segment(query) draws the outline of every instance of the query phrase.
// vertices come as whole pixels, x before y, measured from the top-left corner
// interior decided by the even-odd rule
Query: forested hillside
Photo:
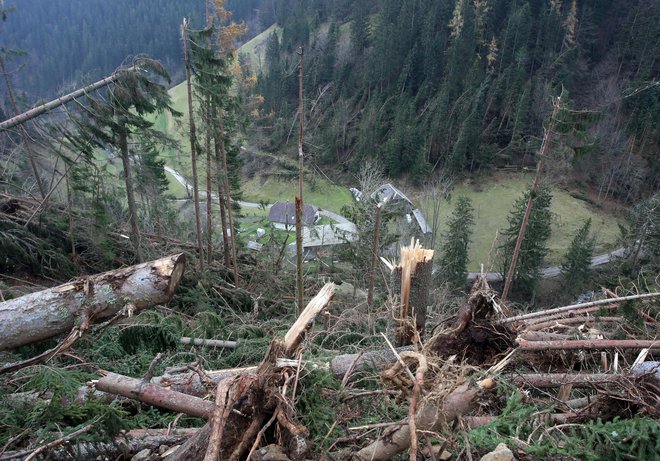
[[[552,162],[559,175],[594,187],[600,199],[613,198],[631,202],[660,186],[659,134],[660,92],[658,81],[660,46],[660,4],[652,0],[627,1],[599,0],[516,0],[500,2],[489,0],[458,0],[451,2],[432,0],[373,0],[350,2],[343,0],[267,0],[256,9],[269,12],[283,29],[281,35],[271,35],[264,74],[260,75],[258,89],[265,98],[262,123],[267,128],[272,149],[280,147],[286,138],[296,106],[297,90],[296,72],[298,46],[305,45],[305,89],[307,100],[308,149],[317,161],[354,170],[368,157],[382,159],[390,175],[408,174],[419,180],[440,167],[459,172],[509,166],[533,166],[553,97],[562,95],[560,136],[555,139]]]
[[[144,53],[162,61],[171,73],[180,80],[182,76],[182,49],[178,31],[182,17],[190,17],[202,23],[204,16],[204,0],[116,0],[111,2],[99,0],[8,0],[3,2],[6,9],[11,11],[8,20],[0,23],[0,48],[23,50],[27,54],[11,64],[12,69],[23,65],[16,83],[18,89],[24,92],[29,102],[41,98],[52,98],[58,93],[109,74],[125,61],[126,57]]]

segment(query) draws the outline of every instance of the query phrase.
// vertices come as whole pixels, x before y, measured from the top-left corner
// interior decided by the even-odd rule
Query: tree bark
[[[67,103],[75,99],[105,86],[117,80],[124,74],[136,70],[135,65],[128,68],[117,71],[111,75],[100,80],[92,84],[68,94],[24,112],[0,123],[0,131],[8,130],[18,125],[30,120],[51,110]]]
[[[546,157],[555,123],[555,117],[559,109],[560,103],[560,97],[558,97],[555,104],[550,118],[550,122],[544,138],[536,170],[535,179],[530,193],[528,199],[525,211],[507,274],[501,298],[502,305],[506,302],[513,279],[518,258],[524,237],[527,225],[538,189],[544,158]]]
[[[195,213],[195,224],[197,241],[198,259],[198,265],[200,272],[203,272],[204,262],[204,253],[202,239],[200,212],[200,204],[199,189],[197,169],[197,147],[196,128],[194,120],[194,110],[193,105],[190,55],[188,43],[187,21],[184,19],[182,26],[182,35],[184,46],[184,57],[188,99],[189,121],[189,138],[191,150],[191,160],[193,180],[193,197]]]
[[[612,305],[627,301],[653,298],[660,297],[660,292],[654,292],[615,298],[610,298],[591,302],[560,307],[548,310],[529,313],[503,319],[498,323],[511,323],[521,321],[525,321],[529,319],[548,316],[554,314],[563,313],[580,309],[598,306]]]
[[[219,135],[215,134],[214,137],[214,145],[216,169],[217,181],[218,197],[222,229],[224,260],[226,266],[229,267],[231,263],[229,248],[229,241],[227,233],[228,228],[226,210],[226,201],[224,195],[224,182],[220,172],[223,172],[220,142],[218,139]]]
[[[234,278],[234,287],[238,288],[239,284],[237,264],[236,242],[233,221],[231,194],[229,182],[229,178],[226,148],[224,140],[224,127],[222,109],[219,109],[218,118],[218,122],[220,142],[220,148],[224,173],[224,195],[226,202],[226,208],[229,228],[230,230],[229,238],[231,245],[232,266]]]
[[[619,383],[623,382],[625,376],[618,374],[610,374],[606,373],[590,374],[546,373],[548,374],[528,374],[512,376],[509,380],[517,386],[521,387],[554,388],[569,384],[576,388],[591,388],[596,384]]]
[[[170,390],[165,388],[145,381],[141,379],[133,378],[113,373],[108,372],[94,384],[98,390],[131,398],[148,404],[198,417],[209,418],[213,413],[215,406],[212,402],[196,397]]]
[[[401,247],[401,261],[392,271],[392,286],[393,292],[399,294],[400,300],[400,308],[397,314],[399,324],[395,334],[395,346],[400,347],[412,344],[415,337],[415,329],[420,338],[423,338],[426,322],[428,299],[432,276],[432,262],[434,254],[434,250],[424,249],[418,243],[413,241],[409,247]]]
[[[137,217],[137,208],[135,199],[131,165],[129,156],[127,134],[123,127],[119,134],[118,143],[122,160],[123,167],[127,201],[129,212],[129,218],[131,230],[131,240],[139,263],[145,262],[142,252],[140,242],[140,232]]]
[[[197,338],[183,337],[179,339],[181,344],[190,344],[198,346],[214,347],[221,348],[226,348],[235,349],[237,346],[237,341],[218,340]]]
[[[379,371],[395,363],[397,359],[393,352],[389,348],[381,350],[364,352],[365,353],[339,355],[332,359],[330,366],[331,371],[334,377],[338,379],[342,379],[348,371],[354,372],[369,369],[374,369]],[[400,348],[397,348],[397,352],[409,351],[413,349],[412,345]]]
[[[10,349],[42,340],[70,331],[79,317],[86,315],[91,322],[98,321],[114,316],[126,307],[138,311],[159,304],[167,303],[173,295],[185,268],[185,257],[182,253],[153,261],[107,272],[14,299],[0,304],[0,350]]]
[[[654,340],[567,340],[545,341],[527,341],[523,339],[517,339],[518,345],[517,350],[526,351],[568,350],[582,349],[593,350],[618,349],[642,349],[647,348],[656,350],[660,350],[660,341]]]

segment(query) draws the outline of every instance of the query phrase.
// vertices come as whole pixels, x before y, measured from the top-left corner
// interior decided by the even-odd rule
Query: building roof
[[[295,224],[295,204],[287,201],[277,201],[270,209],[268,218],[270,222],[294,226]],[[315,207],[305,204],[303,210],[302,220],[304,225],[310,225],[314,223],[316,219],[316,215],[317,211]]]
[[[420,209],[414,209],[412,212],[414,217],[419,225],[420,229],[423,234],[431,233],[431,229],[428,224],[426,219]]]
[[[355,224],[348,222],[349,223],[323,225],[307,227],[303,231],[303,248],[324,247],[355,241],[359,238]],[[295,248],[296,243],[292,242],[289,246]]]
[[[390,183],[386,183],[381,186],[378,190],[371,195],[372,198],[383,204],[387,202],[400,201],[402,200],[408,203],[412,206],[411,200],[400,190],[394,186]]]

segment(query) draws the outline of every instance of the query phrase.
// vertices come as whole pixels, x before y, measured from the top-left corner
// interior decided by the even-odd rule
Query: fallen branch
[[[26,450],[18,452],[14,452],[13,454],[6,454],[0,457],[0,461],[3,461],[12,459],[21,458],[25,461],[29,461],[35,458],[38,454],[50,449],[68,442],[85,433],[92,429],[99,420],[99,417],[89,424],[73,432],[39,447],[35,449]]]

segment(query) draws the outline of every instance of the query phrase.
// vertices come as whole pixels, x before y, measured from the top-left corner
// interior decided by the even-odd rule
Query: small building
[[[400,190],[394,186],[390,183],[386,183],[379,188],[376,192],[372,193],[371,197],[379,203],[383,204],[401,201],[405,202],[410,205],[411,209],[413,206],[412,201]]]
[[[295,226],[295,205],[293,202],[285,201],[277,201],[270,209],[268,218],[271,223],[288,227],[291,226]],[[320,219],[320,215],[317,209],[311,205],[305,204],[303,208],[302,219],[302,224],[305,226],[313,224]]]

